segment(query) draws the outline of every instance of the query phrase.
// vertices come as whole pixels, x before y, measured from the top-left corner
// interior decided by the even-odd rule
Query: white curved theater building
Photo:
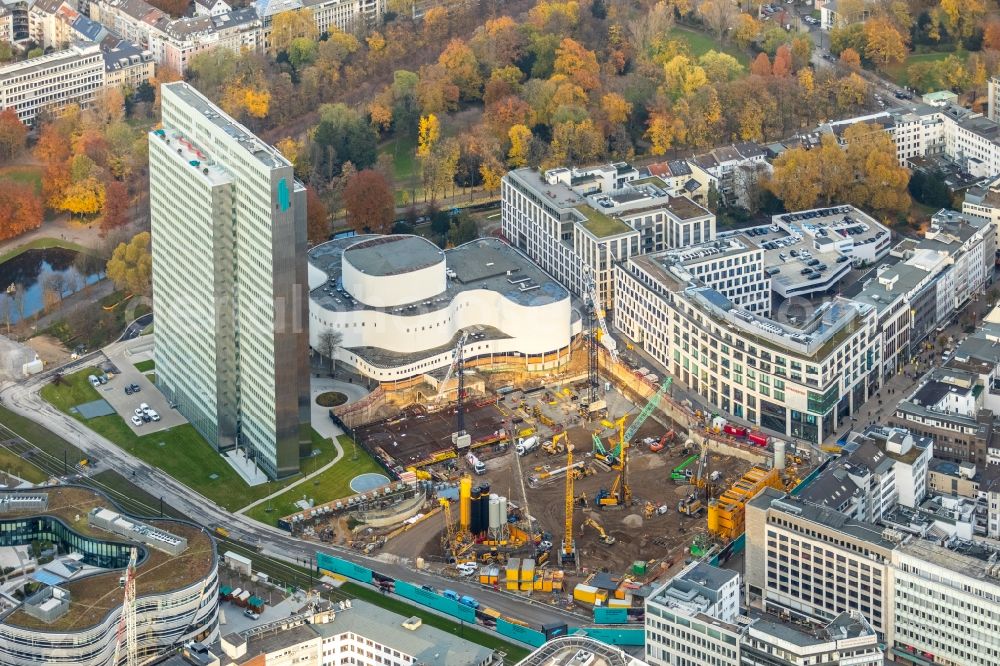
[[[527,370],[545,370],[568,362],[572,337],[581,331],[581,315],[574,308],[569,292],[514,248],[497,239],[479,239],[444,252],[422,237],[405,235],[364,235],[327,242],[309,251],[310,323],[310,345],[317,350],[320,334],[330,329],[344,336],[335,357],[364,375],[383,382],[399,382],[451,365],[454,348],[463,331],[469,333],[464,349],[465,362],[471,365],[494,363],[521,364]]]

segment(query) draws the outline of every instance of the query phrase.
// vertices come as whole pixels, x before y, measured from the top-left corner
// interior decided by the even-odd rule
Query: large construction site
[[[786,449],[786,443],[728,423],[715,415],[694,411],[672,395],[672,378],[663,379],[583,340],[574,356],[582,360],[559,375],[522,381],[512,375],[462,368],[460,348],[454,366],[430,388],[409,386],[410,404],[399,394],[382,396],[381,418],[352,427],[355,440],[404,480],[424,489],[419,513],[409,510],[406,522],[354,527],[364,535],[350,542],[371,551],[376,545],[390,555],[457,575],[476,576],[481,583],[518,594],[533,594],[552,603],[639,610],[647,585],[683,566],[687,559],[726,550],[743,531],[743,505],[764,487],[791,488],[808,472],[809,461]]]

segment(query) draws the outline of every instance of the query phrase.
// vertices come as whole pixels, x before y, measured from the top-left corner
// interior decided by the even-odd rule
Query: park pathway
[[[236,514],[243,514],[257,506],[295,488],[330,469],[343,458],[344,452],[338,438],[344,432],[332,420],[329,415],[329,408],[323,407],[316,404],[316,398],[319,394],[330,391],[338,391],[348,396],[347,405],[367,395],[367,390],[356,384],[351,384],[324,377],[313,377],[311,381],[310,393],[311,411],[311,426],[322,436],[332,440],[336,453],[332,460],[325,465],[302,478],[293,484],[286,486],[235,511]]]

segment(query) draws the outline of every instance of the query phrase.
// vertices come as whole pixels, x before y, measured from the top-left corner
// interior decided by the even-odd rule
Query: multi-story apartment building
[[[688,160],[682,159],[676,159],[648,165],[640,170],[640,177],[652,176],[660,179],[664,184],[667,191],[678,196],[687,196],[693,201],[701,205],[706,204],[711,187],[718,188],[718,179],[697,165]]]
[[[336,29],[347,32],[353,32],[366,26],[377,25],[386,11],[386,0],[257,0],[254,4],[256,11],[262,22],[263,30],[263,48],[270,48],[271,23],[275,15],[288,11],[297,11],[305,9],[310,12],[320,34]]]
[[[194,14],[197,16],[215,16],[222,15],[231,11],[233,7],[224,0],[194,0]]]
[[[44,49],[63,49],[71,39],[71,24],[78,14],[74,8],[75,4],[71,4],[63,0],[33,0],[28,11],[30,39]]]
[[[165,13],[142,0],[95,0],[90,7],[91,17],[105,25],[118,36],[152,53],[155,62],[183,73],[194,55],[219,47],[239,52],[243,50],[257,51],[263,48],[262,23],[254,6],[220,13],[211,13],[172,19]]]
[[[967,189],[965,193],[961,212],[966,215],[987,219],[992,222],[994,226],[1000,226],[1000,175]]]
[[[889,575],[892,552],[897,546],[900,535],[851,518],[835,510],[813,504],[769,488],[752,499],[746,507],[746,547],[745,563],[746,589],[751,605],[758,601],[766,611],[784,613],[810,621],[830,622],[843,612],[860,612],[882,638],[891,627],[891,586]]]
[[[834,461],[796,496],[803,500],[831,508],[859,521],[876,522],[899,506],[915,508],[920,506],[928,493],[928,466],[933,454],[933,444],[928,438],[914,437],[905,429],[874,426],[854,436],[845,446],[845,454]]]
[[[773,171],[766,157],[766,151],[758,144],[751,141],[717,148],[689,159],[688,163],[697,169],[712,176],[713,182],[723,202],[730,205],[746,206],[751,183],[756,185]]]
[[[593,279],[602,305],[609,310],[614,307],[613,265],[635,255],[710,241],[715,236],[715,216],[686,197],[671,195],[658,177],[640,178],[637,170],[624,162],[583,170],[560,168],[541,173],[531,167],[508,172],[502,183],[502,231],[508,240],[576,294],[583,296],[588,279]]]
[[[978,375],[956,368],[945,367],[936,369],[926,375],[914,391],[899,403],[889,421],[891,425],[908,429],[914,434],[934,440],[934,457],[955,462],[969,462],[979,466],[988,464],[990,448],[998,445],[994,440],[994,412],[983,407],[985,389],[978,381]]]
[[[244,448],[267,474],[277,478],[299,471],[300,442],[309,442],[302,425],[309,424],[305,188],[295,180],[291,164],[275,149],[266,145],[185,82],[162,85],[162,128],[150,133],[150,202],[153,254],[153,290],[157,305],[157,383],[166,395],[216,449]]]
[[[105,88],[116,88],[126,91],[133,91],[143,83],[148,83],[155,75],[155,63],[151,53],[123,40],[113,40],[109,43],[102,46],[105,68]]]
[[[892,597],[892,619],[886,640],[892,657],[897,662],[922,666],[929,663],[951,666],[992,666],[1000,661],[1000,566],[997,562],[1000,552],[995,541],[990,543],[951,539],[942,544],[934,540],[911,538],[897,547],[891,554],[890,582]]]
[[[56,113],[72,103],[84,108],[90,107],[96,94],[104,87],[104,61],[99,45],[93,43],[73,42],[67,50],[59,51],[0,67],[0,109],[13,107],[22,122],[30,126],[40,111],[44,110]]]
[[[646,599],[646,662],[659,666],[715,666],[719,664],[739,664],[740,639],[744,629],[736,623],[740,612],[740,581],[738,572],[719,568],[700,562],[696,562],[655,591]]]
[[[29,12],[31,4],[28,0],[1,0],[0,5],[0,41],[5,41],[14,44],[21,44],[31,39]]]
[[[823,30],[830,30],[834,28],[846,26],[855,23],[866,21],[872,15],[873,4],[867,0],[858,5],[852,5],[849,11],[845,11],[836,0],[822,0],[816,4],[820,9],[820,25]]]

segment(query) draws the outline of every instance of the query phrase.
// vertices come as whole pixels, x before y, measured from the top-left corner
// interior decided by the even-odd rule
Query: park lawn
[[[23,440],[43,451],[42,456],[47,457],[49,463],[54,461],[58,470],[65,460],[79,461],[87,456],[80,449],[59,437],[41,425],[0,406],[0,423]],[[140,489],[120,474],[110,470],[104,470],[92,476],[84,476],[75,482],[91,487],[107,495],[125,510],[136,515],[159,515],[159,501],[147,492]],[[184,517],[164,503],[163,508],[164,514],[176,517]]]
[[[507,653],[503,663],[517,663],[526,657],[532,650],[515,645],[489,633],[484,632],[467,624],[460,624],[415,605],[410,604],[359,584],[348,582],[339,587],[341,591],[355,598],[363,600],[406,617],[419,616],[423,623],[454,635],[463,637],[477,644]]]
[[[95,373],[95,368],[87,368],[76,373],[62,377],[60,385],[48,384],[41,391],[42,397],[55,407],[81,421],[88,427],[149,464],[162,470],[190,488],[230,510],[234,510],[298,480],[302,475],[297,475],[281,481],[252,487],[248,486],[229,464],[218,454],[189,423],[166,430],[140,436],[117,414],[86,420],[69,410],[76,405],[98,399],[101,395],[87,382],[87,375]],[[335,451],[331,442],[312,431],[313,449],[319,453],[303,461],[302,466],[305,473],[317,469],[333,458]]]
[[[419,197],[418,191],[422,191],[422,185],[420,175],[420,166],[415,154],[417,142],[415,137],[405,136],[397,136],[382,144],[379,148],[379,153],[391,155],[393,159],[393,185],[395,201],[398,207],[409,202],[411,194]]]
[[[317,505],[351,495],[350,482],[356,475],[373,472],[385,474],[383,469],[365,450],[355,447],[349,436],[342,435],[338,439],[344,451],[344,457],[327,470],[308,481],[292,487],[269,502],[262,503],[247,511],[245,515],[265,524],[276,525],[279,518],[299,511],[294,503],[306,496],[315,500]]]
[[[0,447],[0,471],[12,474],[31,483],[37,484],[41,484],[48,480],[49,475],[27,460],[17,453],[5,447]]]
[[[687,44],[692,56],[699,57],[711,50],[726,53],[737,59],[745,68],[749,67],[750,61],[749,55],[732,45],[728,44],[721,44],[713,37],[705,33],[681,27],[676,26],[668,32],[668,38],[678,40]]]
[[[898,85],[905,87],[909,85],[908,81],[907,72],[908,68],[912,65],[923,62],[934,62],[943,60],[950,55],[954,55],[964,62],[967,60],[969,53],[966,51],[949,51],[945,52],[936,52],[913,54],[909,55],[903,62],[886,68],[885,74],[894,82]]]
[[[11,167],[0,168],[0,180],[10,181],[24,185],[31,185],[37,194],[41,194],[43,173],[43,168],[38,166],[9,166]]]
[[[147,359],[134,364],[135,368],[142,373],[146,373],[155,369],[155,361],[151,359]]]

